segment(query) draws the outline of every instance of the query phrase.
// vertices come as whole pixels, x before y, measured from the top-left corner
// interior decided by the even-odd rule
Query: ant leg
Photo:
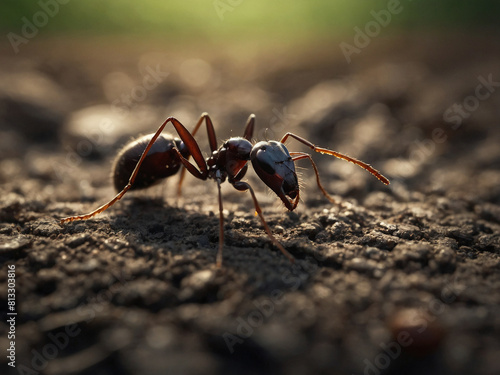
[[[260,218],[266,232],[268,236],[274,245],[278,247],[281,252],[288,258],[290,262],[294,263],[295,259],[279,242],[272,233],[263,216],[262,211],[252,188],[247,182],[238,181],[233,183],[233,185],[236,189],[240,191],[244,191],[249,190],[251,194],[254,204],[256,213],[258,214]]]
[[[173,117],[168,117],[158,129],[143,152],[131,175],[128,183],[112,200],[93,211],[87,214],[67,217],[60,220],[61,224],[78,220],[86,220],[106,210],[123,197],[123,196],[132,186],[138,173],[140,167],[148,152],[167,124],[171,122],[177,131],[180,137],[187,147],[190,154],[192,155],[201,171],[199,171],[180,154],[179,150],[175,149],[180,157],[183,164],[192,174],[201,179],[206,179],[208,175],[208,168],[199,147],[193,137],[189,132],[178,120]]]
[[[290,154],[293,158],[292,159],[293,161],[297,161],[303,159],[308,158],[311,163],[315,173],[316,177],[316,181],[319,188],[327,199],[332,203],[337,203],[326,191],[322,185],[320,181],[319,172],[315,163],[310,155],[306,153],[296,152],[290,152]]]
[[[217,150],[217,141],[213,124],[211,119],[208,113],[204,112],[200,117],[196,125],[191,134],[194,137],[205,119],[210,148],[212,152]],[[181,188],[185,175],[186,170],[182,168],[177,188],[177,196],[180,197],[181,195]],[[189,155],[187,159],[188,161],[190,156]]]
[[[340,153],[335,151],[323,148],[318,147],[309,141],[299,136],[292,133],[286,133],[282,138],[280,142],[284,143],[289,136],[304,144],[309,147],[316,152],[331,155],[344,160],[348,161],[357,165],[371,173],[383,183],[387,185],[391,182],[377,170],[370,165],[359,160]]]
[[[248,119],[245,127],[244,134],[244,138],[251,142],[251,139],[253,135],[255,124],[255,115],[253,114],[251,114]]]
[[[89,219],[98,214],[104,211],[115,203],[122,198],[125,193],[130,189],[132,185],[130,181],[129,182],[129,183],[124,187],[122,191],[115,196],[112,200],[93,211],[87,214],[67,217],[60,220],[60,224],[61,224],[78,220],[85,220]]]
[[[232,178],[228,176],[228,181],[231,183],[235,183],[233,182],[239,181],[244,177],[248,169],[248,164],[247,164]]]
[[[199,121],[199,126],[197,123],[198,128],[201,124],[202,120],[205,119],[210,148],[212,152],[216,150],[217,150],[217,141],[213,124],[211,119],[208,113],[204,112],[201,116],[200,120]],[[193,137],[195,133],[194,131],[193,135]]]
[[[216,257],[216,265],[218,269],[222,266],[222,262],[223,258],[222,256],[224,239],[224,222],[223,207],[221,189],[220,183],[221,185],[220,179],[217,179],[218,194],[219,204],[219,246],[218,251]]]

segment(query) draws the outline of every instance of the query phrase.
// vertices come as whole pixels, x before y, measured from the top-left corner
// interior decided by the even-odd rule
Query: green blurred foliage
[[[369,12],[387,9],[389,0],[297,0],[293,1],[275,0],[191,0],[187,1],[117,0],[60,0],[64,5],[55,0],[2,0],[0,7],[0,28],[5,33],[12,32],[20,34],[25,18],[31,21],[45,6],[54,10],[56,3],[58,8],[43,27],[39,28],[41,33],[118,34],[153,34],[162,38],[228,39],[241,38],[286,38],[290,39],[323,36],[327,37],[352,31],[355,26],[362,27],[374,16]],[[443,29],[495,27],[499,25],[500,1],[496,0],[398,0],[404,10],[391,18],[390,29]]]

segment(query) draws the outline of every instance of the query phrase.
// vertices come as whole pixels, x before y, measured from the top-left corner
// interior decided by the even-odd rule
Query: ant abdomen
[[[159,136],[152,146],[144,160],[139,170],[133,185],[129,190],[134,190],[145,189],[158,183],[163,179],[177,173],[181,166],[181,162],[178,155],[173,148],[176,146],[186,158],[188,154],[183,142],[179,139],[167,134]],[[142,154],[151,140],[154,134],[147,134],[125,145],[119,152],[113,163],[112,172],[112,177],[115,190],[119,192],[126,186],[133,171]]]

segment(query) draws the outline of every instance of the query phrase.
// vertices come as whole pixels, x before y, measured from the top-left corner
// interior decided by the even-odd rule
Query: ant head
[[[256,144],[251,151],[250,157],[255,171],[262,181],[271,189],[275,192],[289,210],[293,210],[297,206],[299,199],[299,186],[294,163],[287,149],[283,143],[272,141],[263,141]]]

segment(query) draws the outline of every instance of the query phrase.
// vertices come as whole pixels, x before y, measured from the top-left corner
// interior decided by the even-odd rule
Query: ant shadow
[[[151,247],[157,252],[167,253],[185,259],[179,263],[191,263],[190,271],[186,271],[186,276],[194,270],[213,269],[219,274],[233,279],[234,273],[244,276],[247,285],[258,295],[265,295],[277,290],[284,293],[306,287],[320,267],[320,262],[316,261],[310,244],[306,245],[299,239],[285,240],[282,244],[291,251],[295,258],[295,263],[291,263],[270,241],[257,218],[252,215],[241,216],[230,211],[225,215],[224,232],[223,268],[216,268],[215,259],[219,243],[219,212],[199,212],[184,208],[179,204],[172,206],[163,198],[140,197],[131,197],[122,201],[119,210],[110,218],[109,223],[113,233],[122,233],[137,251],[138,255],[142,253],[141,248],[145,246]],[[290,213],[296,220],[290,219],[286,213],[279,223],[290,227],[297,220],[296,214]]]
[[[130,238],[144,244],[159,244],[174,240],[181,240],[193,235],[205,232],[204,228],[209,228],[219,223],[214,215],[209,216],[190,211],[178,205],[169,205],[163,198],[137,197],[129,197],[122,201],[119,209],[115,208],[115,215],[111,218],[110,225],[114,231],[120,231],[126,234]]]

